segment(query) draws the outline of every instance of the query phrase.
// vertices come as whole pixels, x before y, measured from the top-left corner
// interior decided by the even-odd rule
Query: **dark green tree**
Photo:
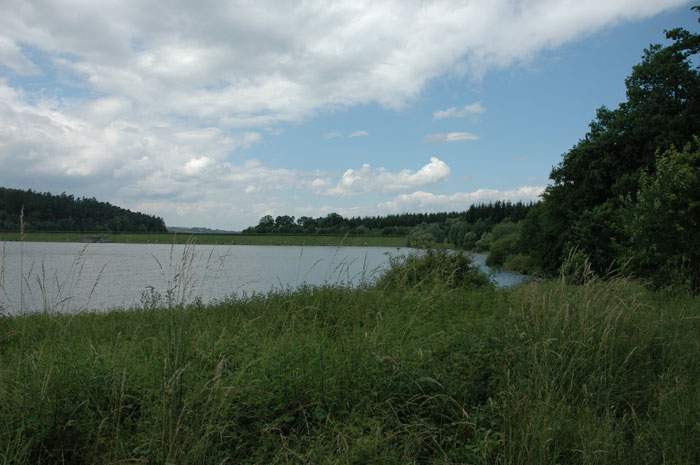
[[[696,141],[694,147],[689,144],[682,152],[673,148],[658,157],[656,165],[656,174],[642,173],[640,181],[641,185],[637,202],[632,210],[628,228],[631,243],[629,249],[632,268],[638,275],[650,277],[655,285],[661,286],[681,282],[696,291],[700,290],[700,152],[698,148],[700,141]]]
[[[543,203],[531,212],[523,229],[521,245],[548,272],[555,272],[569,249],[575,248],[591,258],[595,271],[604,272],[614,263],[620,248],[621,232],[614,219],[620,217],[617,211],[636,199],[642,173],[655,173],[656,153],[665,151],[673,146],[682,147],[700,132],[700,75],[697,60],[700,43],[700,35],[678,28],[665,33],[670,45],[653,45],[645,50],[641,61],[626,80],[626,100],[616,109],[600,108],[585,137],[572,148],[550,175],[553,182],[546,190]]]

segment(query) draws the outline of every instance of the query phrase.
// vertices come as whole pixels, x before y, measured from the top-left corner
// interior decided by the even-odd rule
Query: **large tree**
[[[700,71],[697,65],[697,56],[700,49],[700,36],[681,28],[665,32],[669,45],[652,45],[644,51],[641,62],[635,66],[626,81],[626,101],[613,110],[603,107],[599,109],[588,133],[563,158],[562,162],[552,170],[550,177],[553,182],[546,190],[543,204],[531,213],[528,226],[523,229],[523,242],[546,271],[555,272],[568,248],[577,247],[590,257],[597,271],[605,271],[614,261],[624,236],[617,211],[637,196],[641,173],[655,173],[656,154],[674,147],[683,147],[700,133]]]

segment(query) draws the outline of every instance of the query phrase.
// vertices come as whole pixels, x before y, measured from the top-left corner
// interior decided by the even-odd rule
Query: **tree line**
[[[24,212],[24,225],[26,231],[69,231],[92,232],[167,232],[163,218],[129,210],[91,198],[78,198],[64,193],[57,195],[32,191],[6,188],[0,187],[0,231],[18,231],[20,227],[20,216],[23,208]]]
[[[519,221],[525,218],[533,203],[499,201],[495,202],[473,205],[467,211],[459,212],[419,213],[405,213],[382,216],[351,217],[346,218],[337,213],[331,213],[323,217],[314,218],[306,216],[298,217],[283,215],[275,217],[268,215],[261,218],[258,225],[247,228],[242,233],[275,234],[370,234],[393,235],[408,235],[416,231],[416,228],[438,227],[444,234],[438,235],[443,239],[450,227],[456,222],[467,224],[482,224],[486,230],[494,224],[504,221]]]

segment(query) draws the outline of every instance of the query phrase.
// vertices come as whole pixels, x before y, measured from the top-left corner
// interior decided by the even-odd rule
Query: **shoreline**
[[[145,244],[181,244],[194,243],[202,245],[231,245],[322,246],[393,247],[407,247],[405,236],[360,236],[338,235],[290,235],[272,234],[268,235],[238,234],[193,234],[171,233],[102,233],[88,232],[84,233],[74,232],[60,233],[31,232],[24,234],[23,241],[28,242],[102,243]],[[21,240],[21,233],[0,232],[0,242],[17,242]]]

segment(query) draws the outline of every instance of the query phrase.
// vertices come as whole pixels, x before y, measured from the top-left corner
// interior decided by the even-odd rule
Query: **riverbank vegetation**
[[[36,233],[0,232],[0,241],[55,242],[86,242],[152,244],[186,244],[190,243],[201,245],[265,245],[288,246],[359,246],[402,247],[406,246],[406,238],[402,236],[342,235],[323,235],[287,234],[283,235],[253,234],[200,234],[152,233],[148,234],[138,233],[74,233],[66,232]]]
[[[583,285],[569,285],[566,280],[535,282],[514,289],[498,290],[484,282],[468,262],[437,251],[431,258],[401,261],[377,284],[360,288],[309,288],[269,295],[234,298],[211,305],[169,306],[156,295],[144,300],[143,309],[71,315],[41,314],[0,318],[0,464],[110,464],[117,463],[180,464],[224,463],[395,464],[695,464],[700,462],[700,343],[700,299],[684,293],[654,292],[626,279],[585,280]]]

